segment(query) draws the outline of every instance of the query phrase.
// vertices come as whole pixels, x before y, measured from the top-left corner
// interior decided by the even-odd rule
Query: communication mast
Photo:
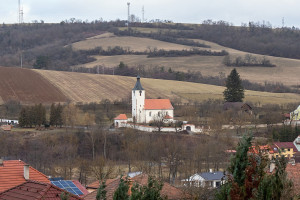
[[[144,5],[142,8],[142,22],[146,22],[144,20]]]
[[[128,7],[128,25],[129,27],[130,19],[130,2],[127,3]]]
[[[18,23],[21,24],[23,23],[23,13],[24,15],[23,11],[23,7],[22,9],[20,0],[18,0]]]

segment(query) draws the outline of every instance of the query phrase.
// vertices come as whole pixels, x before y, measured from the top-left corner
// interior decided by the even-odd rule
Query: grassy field
[[[35,70],[60,89],[71,101],[87,103],[90,102],[99,102],[103,99],[118,100],[125,98],[131,98],[131,91],[135,84],[136,78],[132,77],[117,76],[96,74],[88,74],[69,72],[50,71],[40,70]],[[141,81],[143,86],[146,91],[146,98],[169,98],[173,100],[179,100],[186,102],[190,100],[195,101],[201,101],[211,99],[223,99],[222,92],[224,91],[224,87],[202,84],[185,82],[142,78]],[[274,93],[250,91],[246,91],[246,97],[245,101],[250,101],[254,103],[264,104],[269,103],[279,104],[295,102],[299,102],[300,98],[300,95],[283,93],[282,94]]]
[[[86,50],[95,48],[100,46],[104,49],[107,49],[109,47],[113,47],[118,46],[135,51],[145,51],[150,49],[152,50],[155,48],[159,49],[172,50],[190,49],[191,47],[183,45],[176,44],[165,42],[160,41],[147,38],[130,37],[124,36],[126,37],[117,37],[110,34],[105,34],[107,35],[102,35],[94,37],[88,38],[85,40],[74,43],[72,46],[75,50]]]
[[[201,56],[179,57],[164,57],[148,58],[143,55],[139,56],[135,55],[120,55],[118,56],[94,56],[98,60],[84,65],[86,67],[93,67],[96,65],[103,65],[109,67],[113,67],[118,65],[122,61],[126,64],[133,66],[143,65],[147,67],[158,66],[165,66],[166,69],[171,67],[173,70],[186,71],[200,71],[203,75],[210,76],[217,76],[221,72],[226,74],[229,74],[233,67],[226,67],[222,62],[224,57],[220,56]],[[273,83],[280,82],[286,85],[299,85],[300,83],[299,77],[300,69],[300,60],[267,56],[265,57],[278,67],[271,68],[265,67],[241,67],[237,69],[243,79],[247,79],[253,82],[263,83],[267,81]],[[101,35],[73,44],[75,49],[86,49],[93,48],[97,46],[101,46],[104,48],[118,46],[122,46],[126,48],[130,48],[132,50],[147,50],[148,48],[167,49],[187,49],[191,48],[187,46],[174,44],[145,38],[129,37],[115,37],[107,32],[105,36]],[[211,46],[210,50],[215,51],[227,50],[232,57],[243,56],[249,53],[217,45],[218,44],[202,40],[194,40]],[[151,32],[152,29],[146,28],[136,28],[145,32]],[[262,58],[262,55],[251,54],[258,58]],[[154,32],[160,29],[153,29]],[[167,31],[164,28],[163,31]]]

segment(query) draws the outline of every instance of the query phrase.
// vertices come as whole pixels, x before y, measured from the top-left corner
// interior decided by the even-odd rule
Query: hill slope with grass
[[[90,102],[99,102],[104,99],[114,100],[131,99],[131,91],[137,79],[133,77],[93,74],[81,73],[38,70],[34,70],[36,71],[62,91],[71,101],[87,103]],[[141,80],[143,87],[146,91],[146,98],[169,98],[174,101],[180,101],[185,102],[192,101],[202,101],[210,99],[223,99],[223,95],[224,87],[204,84],[185,82],[156,79],[142,78]],[[265,104],[269,103],[280,104],[295,102],[299,102],[300,95],[287,93],[274,93],[251,91],[246,90],[245,95],[246,96],[245,101],[249,101],[255,103]]]

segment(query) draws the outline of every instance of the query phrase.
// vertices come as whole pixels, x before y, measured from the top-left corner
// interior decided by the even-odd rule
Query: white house
[[[300,120],[300,104],[297,108],[297,109],[290,113],[290,120]]]
[[[127,121],[128,123],[128,119],[126,115],[127,114],[122,114],[118,115],[115,119],[114,117],[114,126],[117,128],[122,127],[126,127]]]
[[[137,81],[133,89],[132,90],[132,116],[133,120],[137,123],[149,123],[150,121],[157,120],[163,120],[169,122],[173,120],[174,114],[174,109],[169,99],[145,99],[145,91],[142,86],[140,81],[140,77],[138,75],[137,80]]]
[[[190,186],[199,187],[206,187],[215,188],[219,187],[223,184],[225,183],[225,177],[224,172],[219,171],[213,172],[211,169],[210,172],[198,173],[191,176],[190,178],[181,180],[185,186],[190,185]]]

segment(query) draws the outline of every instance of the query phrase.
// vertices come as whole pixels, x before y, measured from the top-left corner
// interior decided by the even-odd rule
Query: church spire
[[[138,74],[136,83],[133,89],[131,90],[144,90],[141,84],[140,80],[140,76]]]

